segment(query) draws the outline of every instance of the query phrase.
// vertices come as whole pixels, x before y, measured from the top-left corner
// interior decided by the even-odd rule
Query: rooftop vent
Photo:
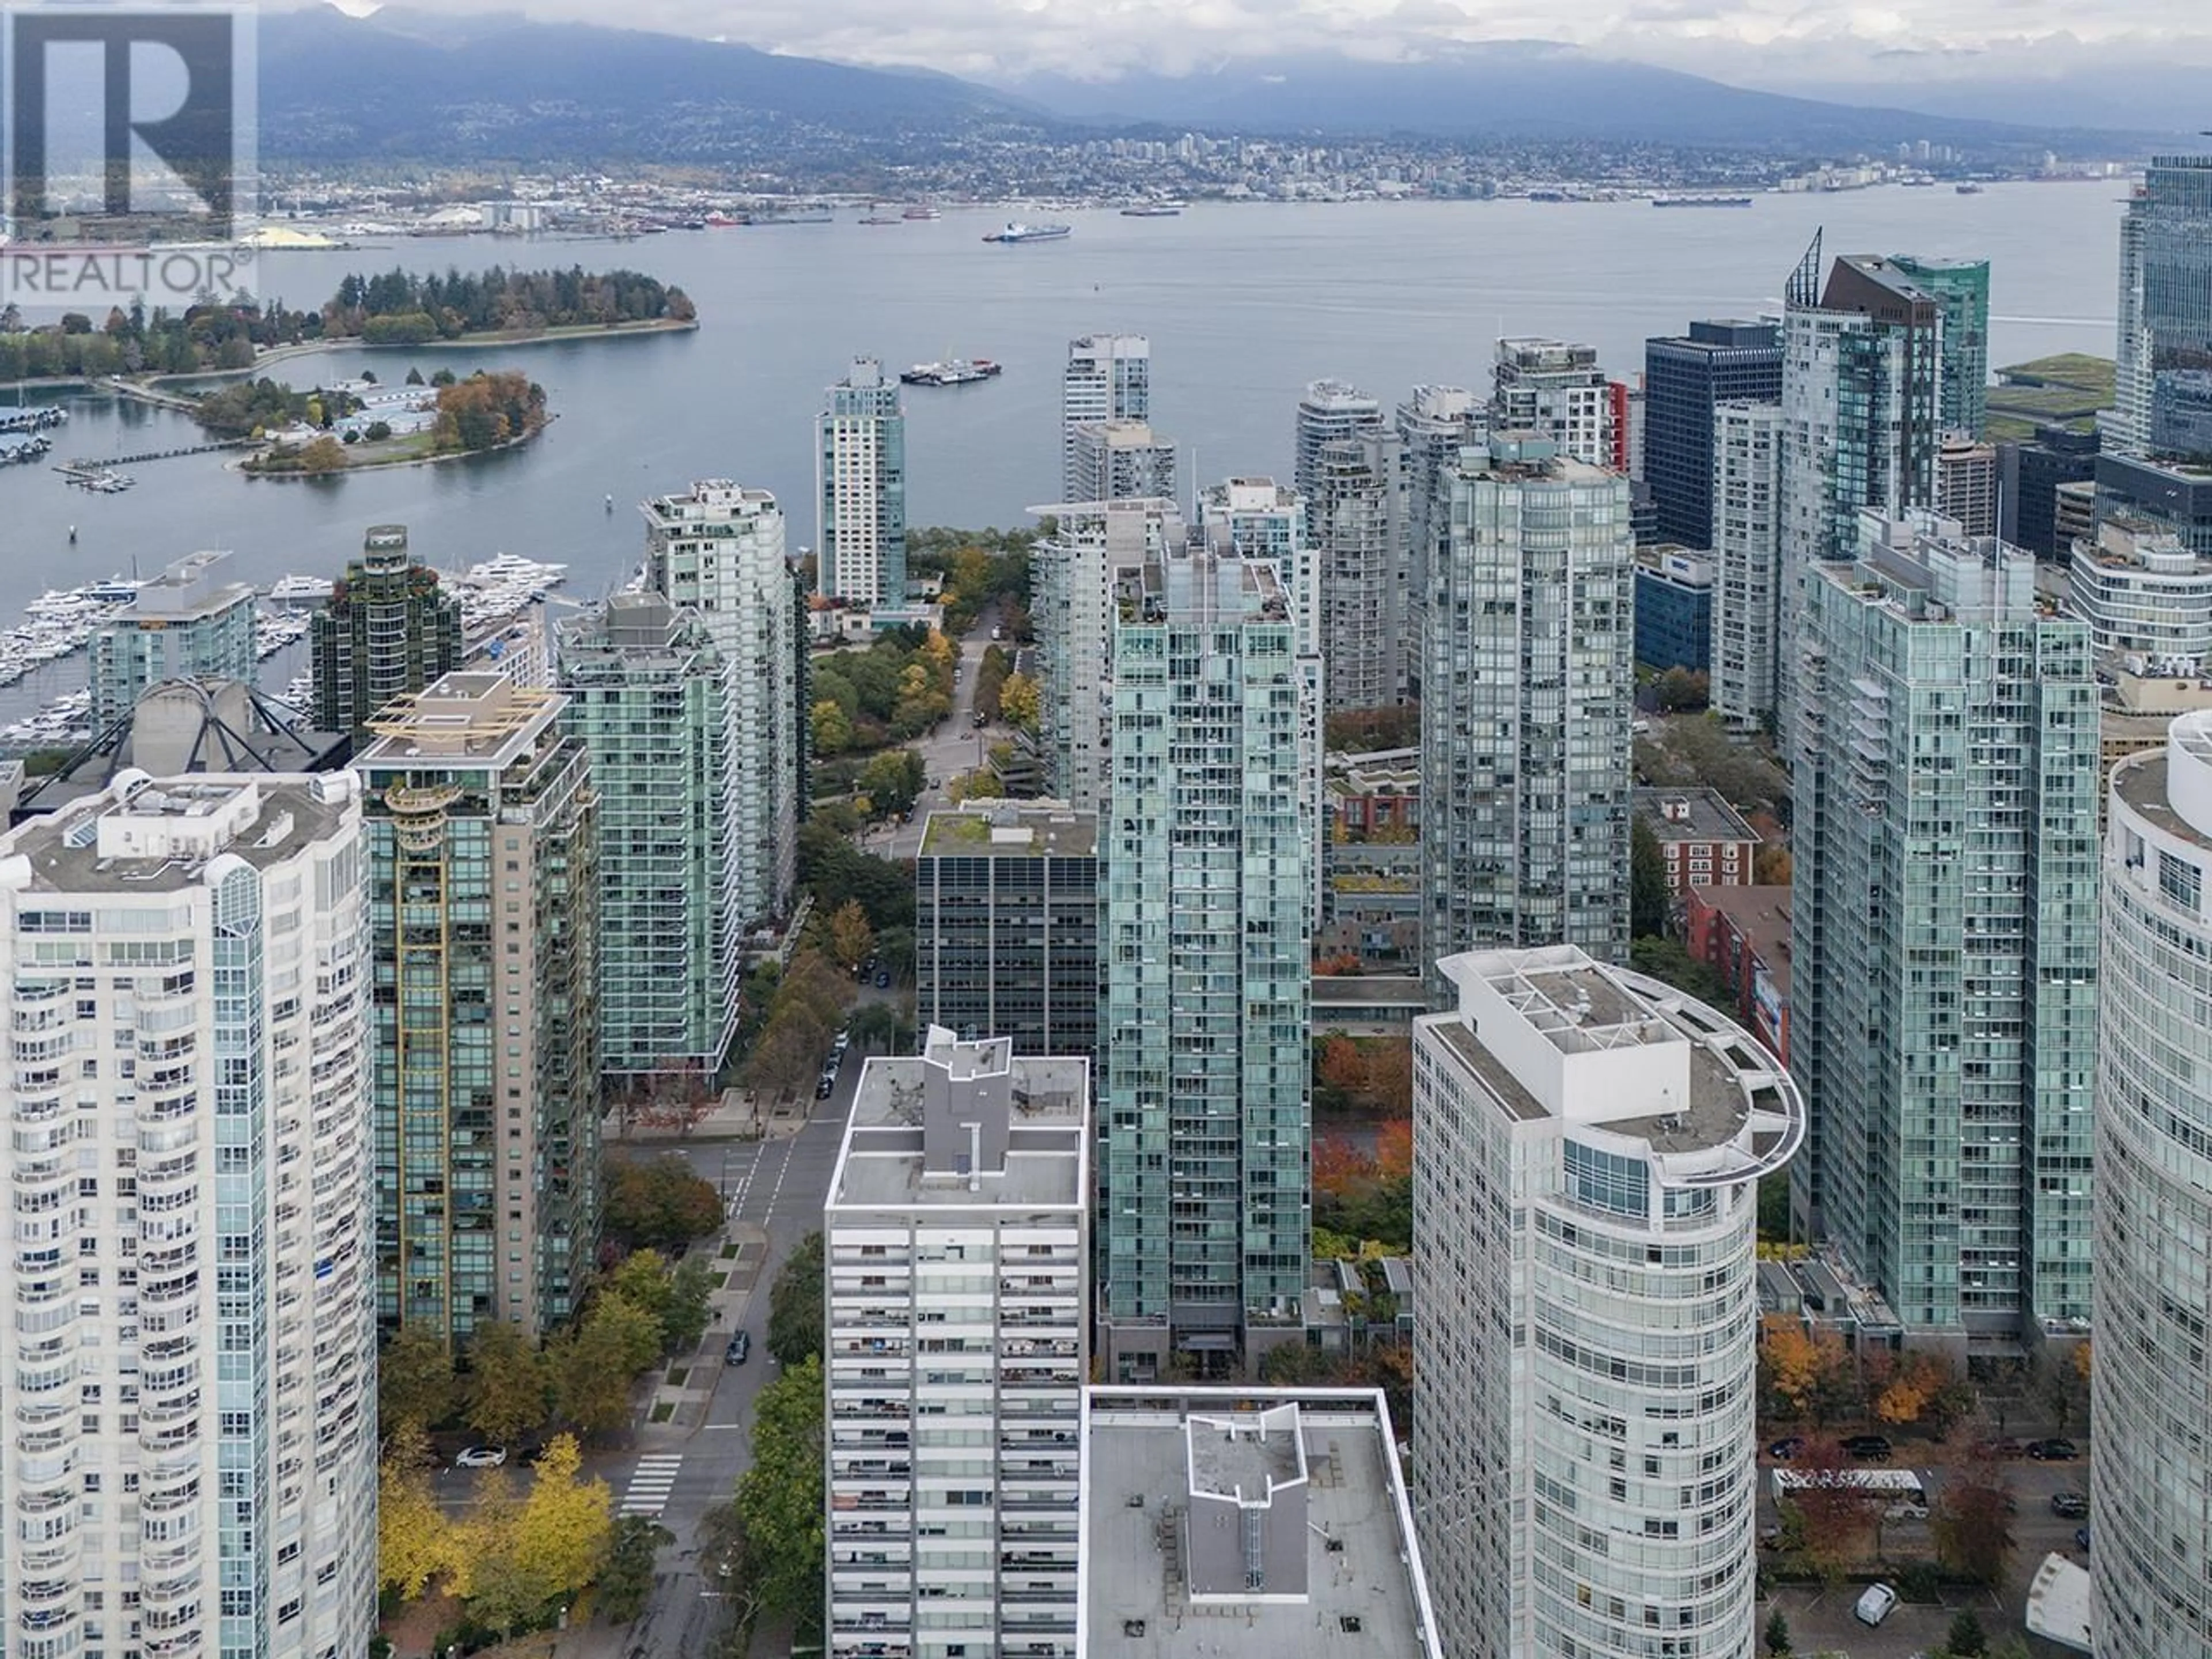
[[[1346,1613],[1339,1615],[1339,1621],[1341,1631],[1346,1633],[1356,1634],[1361,1632],[1363,1626],[1359,1615]]]
[[[1125,1619],[1122,1622],[1122,1628],[1125,1638],[1135,1638],[1144,1637],[1146,1630],[1146,1621],[1141,1619]]]

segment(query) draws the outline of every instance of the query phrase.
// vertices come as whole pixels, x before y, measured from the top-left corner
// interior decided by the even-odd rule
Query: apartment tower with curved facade
[[[2097,1537],[2090,1559],[2096,1651],[2108,1659],[2212,1659],[2212,1522],[2205,1509],[2212,1468],[2204,1426],[2212,1420],[2212,1364],[2207,1364],[2206,1317],[2212,1306],[2212,713],[2191,713],[2173,722],[2166,747],[2123,761],[2112,779],[2103,884],[2102,984],[2095,1119],[2094,1407],[2098,1437],[2090,1478]]]
[[[1782,1064],[1725,1016],[1654,979],[1601,963],[1576,946],[1460,954],[1437,964],[1452,1006],[1414,1023],[1414,1224],[1424,1306],[1450,1312],[1415,1324],[1414,1504],[1444,1651],[1462,1659],[1572,1653],[1584,1659],[1748,1659],[1755,1637],[1756,1183],[1793,1156],[1805,1133],[1802,1100]]]
[[[335,1659],[363,1652],[374,1632],[377,1547],[367,915],[360,785],[354,776],[197,775],[167,781],[125,769],[107,789],[0,837],[0,993],[8,1003],[12,1051],[0,1088],[9,1126],[10,1313],[0,1333],[9,1425],[0,1448],[0,1595],[10,1658]]]

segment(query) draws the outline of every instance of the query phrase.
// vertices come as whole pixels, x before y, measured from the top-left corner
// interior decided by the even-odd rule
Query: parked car
[[[1805,1442],[1802,1437],[1791,1436],[1775,1440],[1768,1449],[1770,1456],[1776,1462],[1788,1462],[1801,1455],[1804,1449]]]
[[[836,1081],[835,1075],[825,1073],[818,1079],[815,1099],[824,1100],[830,1098],[835,1091]]]
[[[2028,1457],[2039,1461],[2071,1461],[2079,1455],[2075,1443],[2068,1439],[2053,1437],[2033,1441],[2027,1449]]]
[[[1886,1583],[1878,1583],[1869,1586],[1858,1599],[1853,1609],[1855,1617],[1869,1626],[1879,1626],[1894,1607],[1899,1598],[1894,1588]]]
[[[1886,1437],[1875,1434],[1863,1434],[1847,1437],[1842,1443],[1844,1451],[1851,1457],[1861,1461],[1875,1462],[1887,1461],[1893,1454],[1892,1442]]]
[[[891,982],[891,976],[887,969],[878,972],[875,977],[874,983],[878,989],[888,989]]]
[[[726,1350],[726,1364],[736,1365],[744,1364],[749,1357],[750,1340],[749,1332],[739,1330],[733,1334]]]
[[[1003,627],[995,624],[991,630],[991,638],[994,642],[1000,641],[1003,639]]]
[[[1975,1449],[1978,1455],[1989,1459],[2015,1459],[2024,1455],[2027,1449],[2026,1443],[2016,1438],[2007,1437],[1984,1440],[1977,1443]]]
[[[2079,1492],[2066,1490],[2052,1493],[2050,1502],[2053,1514],[2062,1518],[2083,1519],[2089,1513],[2089,1502],[2086,1495]]]
[[[473,1446],[464,1449],[454,1457],[454,1468],[472,1469],[499,1468],[505,1463],[507,1454],[503,1448],[494,1446]]]

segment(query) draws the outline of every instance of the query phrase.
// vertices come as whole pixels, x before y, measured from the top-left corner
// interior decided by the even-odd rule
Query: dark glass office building
[[[2066,558],[2069,550],[2059,546],[2057,526],[2057,492],[2060,484],[2088,481],[2095,478],[2100,441],[2097,431],[2076,432],[2062,425],[2039,425],[2033,441],[1999,445],[2000,493],[1999,536],[2008,543],[2028,550],[2042,559]]]
[[[916,862],[917,1023],[945,1026],[967,1039],[996,1036],[1012,1039],[1015,1054],[1035,1057],[1092,1057],[1097,1048],[1101,990],[1098,935],[1099,886],[1096,817],[1048,803],[994,803],[931,813]]]
[[[1656,539],[1698,549],[1711,548],[1714,406],[1723,400],[1774,402],[1781,396],[1783,352],[1778,325],[1770,321],[1711,320],[1692,322],[1686,337],[1647,340],[1644,389],[1644,473],[1653,495]]]

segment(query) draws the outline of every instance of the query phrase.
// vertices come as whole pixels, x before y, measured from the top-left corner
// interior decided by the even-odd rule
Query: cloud
[[[1859,0],[1839,6],[1804,0],[1597,0],[1573,8],[1540,0],[626,0],[617,16],[622,25],[703,38],[720,36],[781,52],[999,78],[1044,70],[1096,81],[1134,70],[1188,74],[1231,58],[1279,58],[1319,51],[1382,60],[1427,56],[1457,43],[1510,40],[1554,40],[1642,61],[1764,83],[1870,81],[1900,73],[2004,64],[2008,73],[2031,74],[2031,59],[2057,51],[2093,51],[2166,64],[2212,64],[2212,34],[2184,34],[2174,0]],[[518,10],[543,20],[617,21],[601,0],[434,0],[439,10]],[[328,0],[356,11],[374,0]]]

